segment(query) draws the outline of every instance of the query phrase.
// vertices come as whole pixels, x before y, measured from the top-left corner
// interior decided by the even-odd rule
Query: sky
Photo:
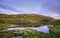
[[[58,19],[60,19],[60,0],[0,0],[0,13],[11,14],[38,14],[52,17]]]

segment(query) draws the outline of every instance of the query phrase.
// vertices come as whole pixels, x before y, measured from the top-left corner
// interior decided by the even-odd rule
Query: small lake
[[[23,36],[14,36],[11,38],[23,38]]]
[[[20,30],[31,29],[35,30],[46,33],[49,33],[49,29],[47,25],[39,27],[23,27],[11,28],[5,29],[8,30]]]

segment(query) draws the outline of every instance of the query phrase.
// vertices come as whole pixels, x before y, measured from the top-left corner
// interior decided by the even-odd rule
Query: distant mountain
[[[4,14],[0,14],[0,23],[5,23],[10,24],[14,24],[22,26],[38,26],[50,24],[54,23],[56,20],[56,19],[46,16],[34,14],[15,14],[17,15],[10,14],[12,15]]]

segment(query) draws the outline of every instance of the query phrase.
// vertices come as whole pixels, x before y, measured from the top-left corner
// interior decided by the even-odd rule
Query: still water
[[[23,27],[13,28],[9,28],[5,30],[20,30],[31,29],[35,30],[46,33],[49,33],[49,29],[47,25],[39,27],[29,27],[27,28]]]
[[[5,30],[20,30],[31,29],[35,30],[46,33],[49,33],[49,29],[47,25],[39,27],[29,27],[25,28],[27,27],[23,27],[13,28],[9,28]],[[11,38],[23,38],[23,36],[14,36]]]
[[[11,38],[23,38],[23,36],[14,36]]]

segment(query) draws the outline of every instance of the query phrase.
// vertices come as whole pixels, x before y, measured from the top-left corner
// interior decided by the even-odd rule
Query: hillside
[[[27,26],[32,27],[37,27],[42,25],[53,24],[53,23],[56,24],[53,22],[57,21],[55,19],[50,17],[41,15],[33,14],[22,14],[10,15],[4,14],[0,14],[0,23],[3,24],[1,23],[6,24],[11,24],[18,25],[22,27],[24,26],[25,27],[29,27]]]

